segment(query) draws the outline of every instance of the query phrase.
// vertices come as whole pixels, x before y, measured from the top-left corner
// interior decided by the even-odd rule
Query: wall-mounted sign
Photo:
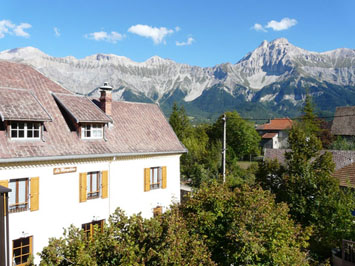
[[[61,167],[59,168],[55,168],[53,169],[53,173],[54,175],[61,174],[76,172],[77,171],[77,167]]]

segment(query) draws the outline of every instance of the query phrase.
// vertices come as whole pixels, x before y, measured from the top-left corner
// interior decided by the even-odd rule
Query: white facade
[[[71,225],[81,228],[82,224],[103,219],[107,220],[109,216],[118,206],[129,215],[141,212],[142,216],[148,218],[153,215],[153,207],[162,206],[164,211],[170,204],[179,202],[180,196],[180,154],[167,155],[136,156],[124,157],[111,157],[103,159],[91,159],[21,163],[4,164],[0,169],[0,180],[9,180],[23,178],[39,177],[39,209],[35,211],[28,210],[9,214],[10,230],[9,236],[10,240],[10,252],[12,248],[12,240],[24,237],[33,236],[32,253],[35,257],[35,263],[39,263],[39,258],[36,254],[42,251],[43,247],[47,245],[49,237],[61,237],[64,229]],[[85,202],[79,202],[79,174],[93,171],[108,171],[108,198],[89,199]],[[167,184],[165,189],[159,188],[144,192],[144,168],[161,167],[166,165],[167,177]],[[58,174],[54,174],[55,168],[68,168],[75,169],[75,172]]]

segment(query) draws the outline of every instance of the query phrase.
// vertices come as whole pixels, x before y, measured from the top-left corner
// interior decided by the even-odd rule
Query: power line
[[[327,118],[344,117],[355,117],[355,114],[351,114],[353,115],[339,115],[335,116],[337,115],[329,116],[316,116],[316,118],[322,118],[326,119]],[[248,118],[240,117],[241,119],[246,120],[255,120],[253,121],[262,120],[277,119],[279,118],[269,118],[271,117],[265,118]],[[289,118],[291,120],[299,120],[303,118],[303,116],[298,116],[300,117],[283,117],[285,118]]]

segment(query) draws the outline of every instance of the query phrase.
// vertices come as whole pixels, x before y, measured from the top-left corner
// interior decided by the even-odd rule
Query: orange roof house
[[[287,139],[288,141],[288,130],[292,128],[293,121],[291,119],[287,118],[275,118],[266,123],[259,126],[256,129],[261,136],[262,138],[261,145],[265,148],[279,149],[280,148],[286,148],[288,144]]]

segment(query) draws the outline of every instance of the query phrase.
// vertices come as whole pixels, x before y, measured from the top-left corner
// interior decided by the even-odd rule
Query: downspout
[[[8,199],[8,193],[5,193],[4,196],[5,199],[6,197],[6,215],[7,213],[6,218],[6,238],[7,242],[6,246],[7,245],[6,249],[7,251],[6,250],[7,256],[7,264],[5,265],[10,266],[9,249],[9,216]]]
[[[111,212],[111,186],[112,188],[111,181],[111,166],[112,162],[116,160],[116,156],[114,156],[112,160],[109,163],[108,176],[109,174],[108,178],[109,176],[109,185],[108,183],[109,189],[109,197],[108,195],[109,203],[109,209],[108,211],[110,216]]]

